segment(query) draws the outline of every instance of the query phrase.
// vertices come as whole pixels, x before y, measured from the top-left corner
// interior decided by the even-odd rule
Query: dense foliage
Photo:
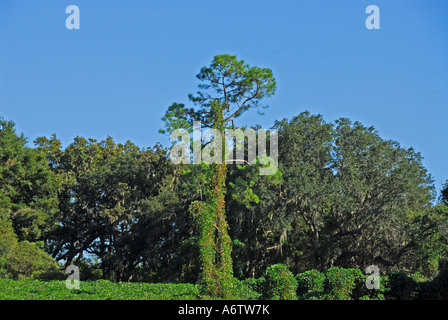
[[[358,269],[347,269],[334,267],[323,273],[313,270],[298,274],[294,277],[290,271],[284,265],[278,264],[268,268],[263,276],[259,278],[248,278],[242,281],[234,279],[233,299],[251,300],[268,299],[279,300],[384,300],[448,300],[448,290],[446,286],[448,279],[448,269],[443,268],[439,275],[429,280],[420,274],[409,275],[402,272],[393,272],[387,275],[380,275],[380,289],[367,289],[366,284],[367,277]],[[72,300],[187,300],[217,299],[204,293],[202,288],[199,284],[149,283],[113,282],[107,280],[87,281],[82,281],[79,289],[68,289],[64,280],[60,281],[22,280],[0,279],[0,300],[35,300],[57,299]]]
[[[24,135],[16,133],[14,122],[0,118],[0,277],[9,279],[60,278],[63,270],[72,263],[79,266],[83,280],[98,280],[144,282],[199,283],[206,288],[201,294],[222,297],[241,296],[256,297],[314,299],[412,299],[447,296],[440,286],[447,276],[442,267],[448,257],[448,180],[438,196],[431,176],[422,163],[422,156],[414,149],[401,147],[398,142],[383,139],[374,128],[343,118],[331,122],[305,111],[292,118],[275,121],[274,127],[278,132],[278,172],[266,177],[259,174],[260,164],[173,164],[169,159],[169,149],[158,144],[150,148],[141,148],[129,141],[120,145],[111,136],[102,141],[77,136],[65,148],[56,135],[37,138],[32,146]],[[196,109],[175,102],[165,113],[165,133],[180,128],[191,129],[195,120],[219,131],[235,126],[234,120],[252,107],[263,108],[262,99],[275,93],[276,83],[270,70],[249,66],[232,56],[220,55],[199,73],[199,93],[188,96]],[[366,277],[362,271],[369,265],[377,265],[388,287],[383,287],[374,294],[359,287]],[[410,274],[422,276],[426,281],[418,281]]]
[[[276,264],[267,268],[265,272],[264,279],[263,297],[266,299],[275,300],[296,300],[297,298],[296,294],[297,288],[297,281],[291,271],[285,265],[281,264]]]
[[[192,108],[188,109],[182,104],[175,103],[169,107],[163,118],[166,130],[162,129],[162,133],[166,131],[170,133],[177,129],[185,130],[194,127],[195,121],[199,121],[212,130],[213,140],[205,142],[192,142],[201,144],[201,151],[202,160],[206,157],[213,159],[212,163],[208,162],[202,175],[207,182],[204,186],[200,200],[193,202],[190,208],[199,232],[200,262],[201,269],[200,280],[206,292],[216,297],[232,298],[233,285],[232,279],[233,273],[231,253],[232,249],[226,216],[226,204],[225,197],[226,193],[227,163],[225,143],[219,145],[214,141],[220,137],[224,137],[225,131],[234,127],[234,120],[250,108],[261,106],[261,100],[272,95],[276,89],[276,83],[271,70],[251,66],[231,55],[225,54],[215,56],[209,67],[203,67],[197,77],[202,83],[198,86],[199,90],[196,96],[190,94],[189,98],[199,110]]]
[[[22,241],[18,241],[16,234],[15,234],[10,221],[4,219],[0,219],[0,278],[21,279],[32,278],[46,278],[53,279],[62,276],[58,268],[56,263],[49,254],[42,249],[39,243],[33,243],[26,240]]]
[[[0,300],[8,299],[9,300],[186,300],[207,299],[207,297],[201,296],[197,285],[189,284],[168,284],[130,283],[120,282],[116,283],[105,280],[91,281],[84,281],[79,289],[74,289],[70,290],[66,288],[65,281],[49,281],[27,280],[15,281],[7,279],[0,279]]]

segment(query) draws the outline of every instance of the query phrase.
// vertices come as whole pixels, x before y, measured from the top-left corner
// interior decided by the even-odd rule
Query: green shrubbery
[[[415,298],[416,291],[417,287],[417,282],[409,275],[402,271],[398,271],[396,272],[392,272],[389,276],[389,281],[388,285],[389,289],[387,294],[387,298],[393,300],[411,300]]]
[[[368,289],[366,285],[369,275],[363,274],[360,269],[333,267],[324,272],[316,270],[311,270],[298,274],[294,280],[292,274],[285,265],[277,264],[267,268],[264,276],[256,279],[250,278],[239,281],[251,290],[244,289],[248,298],[240,295],[240,299],[249,299],[302,300],[399,300],[422,299],[448,299],[448,291],[446,287],[448,280],[448,269],[442,269],[437,277],[430,281],[418,273],[410,275],[403,272],[393,272],[387,275],[379,275],[379,288]],[[296,288],[293,294],[292,288]]]
[[[267,268],[263,276],[257,279],[251,278],[240,280],[233,278],[232,293],[232,299],[247,300],[360,300],[423,300],[448,299],[448,268],[441,269],[438,275],[432,279],[427,279],[420,274],[409,275],[404,272],[393,272],[387,275],[380,275],[379,289],[367,289],[366,284],[368,276],[358,269],[334,267],[329,269],[325,272],[311,270],[301,273],[294,277],[290,270],[283,264],[276,264]],[[217,299],[204,293],[200,284],[148,283],[137,283],[111,282],[106,280],[86,281],[81,281],[81,288],[77,290],[70,290],[66,288],[64,279],[60,281],[45,281],[31,280],[47,270],[47,263],[41,264],[39,254],[32,264],[23,267],[27,276],[17,274],[20,268],[10,262],[5,264],[5,253],[0,258],[0,299],[126,299],[155,299],[159,300],[192,299]],[[12,280],[21,278],[29,280]],[[0,238],[5,239],[5,234]]]
[[[386,295],[389,290],[389,275],[379,275],[379,289],[367,289],[366,284],[367,279],[369,275],[363,275],[363,277],[358,283],[355,292],[354,299],[365,300],[386,300]]]
[[[206,299],[210,297],[201,296],[198,285],[190,284],[170,284],[158,283],[155,284],[141,283],[112,282],[107,280],[87,281],[81,281],[79,289],[67,289],[64,281],[13,280],[7,279],[0,279],[0,300],[101,300],[189,300]]]
[[[324,290],[326,294],[326,299],[333,300],[348,300],[352,299],[356,288],[360,281],[363,277],[363,275],[359,269],[346,269],[337,267],[333,267],[327,271],[324,286]]]
[[[0,278],[19,279],[54,279],[61,278],[62,274],[58,269],[56,262],[40,247],[38,243],[33,243],[26,241],[18,241],[17,237],[14,232],[10,221],[5,219],[0,219]]]
[[[421,300],[448,300],[448,266],[441,266],[439,274],[430,281],[421,282],[417,282],[415,290],[414,299]]]
[[[361,270],[352,268],[348,268],[332,267],[324,273],[315,270],[311,270],[301,273],[296,276],[298,282],[297,295],[299,300],[374,300],[397,299],[403,298],[406,290],[414,292],[415,288],[411,285],[410,289],[404,290],[400,289],[400,284],[406,288],[410,285],[402,278],[392,275],[393,281],[391,282],[388,275],[380,275],[379,289],[369,289],[365,286],[369,275],[363,274]]]
[[[234,299],[245,300],[256,300],[261,298],[261,294],[259,288],[256,284],[257,283],[257,279],[253,279],[239,280],[237,278],[233,278],[234,283],[233,286],[233,292],[232,296]]]
[[[265,299],[276,300],[296,300],[297,298],[296,292],[297,288],[297,281],[292,273],[285,265],[281,264],[276,264],[267,268],[264,277],[265,279],[263,289],[263,296]]]
[[[301,299],[306,300],[313,299],[317,299],[323,295],[324,291],[325,274],[317,270],[311,270],[298,274],[296,277],[298,285],[297,290],[297,296]]]
[[[255,293],[256,297],[257,298],[261,298],[263,295],[265,283],[265,278],[263,277],[259,277],[261,278],[247,278],[241,281],[246,287],[250,288],[251,291]]]

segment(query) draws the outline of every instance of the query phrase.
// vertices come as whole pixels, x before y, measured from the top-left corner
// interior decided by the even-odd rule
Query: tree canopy
[[[111,136],[101,140],[77,136],[65,148],[56,135],[37,138],[32,146],[24,135],[16,132],[14,122],[0,118],[0,277],[39,277],[54,271],[56,261],[62,269],[73,263],[80,266],[84,278],[120,281],[175,282],[207,282],[211,295],[227,297],[221,284],[232,286],[233,278],[261,277],[269,266],[282,263],[295,274],[313,269],[324,271],[334,267],[364,268],[376,264],[382,272],[402,270],[435,276],[448,255],[448,180],[438,195],[431,176],[423,164],[422,155],[412,148],[404,148],[396,141],[383,139],[376,129],[346,118],[328,122],[321,116],[305,111],[291,118],[275,120],[274,128],[278,133],[278,170],[275,175],[259,175],[260,163],[173,164],[169,158],[169,147],[157,144],[149,148],[142,148],[129,141],[117,144]],[[180,128],[192,130],[194,121],[201,121],[203,128],[214,129],[221,133],[230,128],[247,129],[235,123],[239,116],[250,109],[261,111],[266,107],[265,100],[276,92],[276,82],[270,69],[251,66],[231,55],[214,56],[210,65],[201,69],[197,77],[200,82],[197,93],[188,95],[190,106],[174,102],[163,116],[165,134]],[[211,141],[202,141],[202,149]],[[249,152],[243,143],[245,158]]]

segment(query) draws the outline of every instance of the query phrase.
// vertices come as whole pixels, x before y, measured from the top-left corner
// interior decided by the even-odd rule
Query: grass
[[[0,300],[191,300],[206,299],[207,297],[201,296],[198,286],[193,284],[170,284],[157,283],[153,284],[147,283],[116,283],[104,280],[92,281],[81,281],[79,289],[67,289],[65,281],[18,280],[0,279]]]

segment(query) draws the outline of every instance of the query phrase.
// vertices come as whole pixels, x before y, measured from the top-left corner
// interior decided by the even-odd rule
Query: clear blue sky
[[[404,147],[413,147],[423,155],[425,166],[435,178],[438,191],[448,175],[448,0],[326,0],[270,0],[188,0],[93,0],[0,0],[0,115],[15,122],[18,130],[33,140],[39,136],[49,136],[55,132],[66,146],[77,135],[101,140],[110,135],[118,142],[132,141],[141,147],[149,147],[160,141],[166,144],[167,138],[158,133],[163,113],[172,102],[188,103],[187,94],[197,90],[196,75],[202,66],[208,65],[214,55],[222,53],[234,54],[252,65],[271,68],[278,82],[277,94],[268,101],[270,107],[262,117],[253,112],[240,118],[240,124],[261,124],[268,129],[275,119],[289,118],[307,109],[314,114],[321,113],[327,122],[346,117],[375,127],[383,138],[396,140]],[[373,4],[380,8],[380,30],[369,30],[365,27],[366,7]],[[80,30],[67,30],[65,8],[73,3],[80,8]]]

